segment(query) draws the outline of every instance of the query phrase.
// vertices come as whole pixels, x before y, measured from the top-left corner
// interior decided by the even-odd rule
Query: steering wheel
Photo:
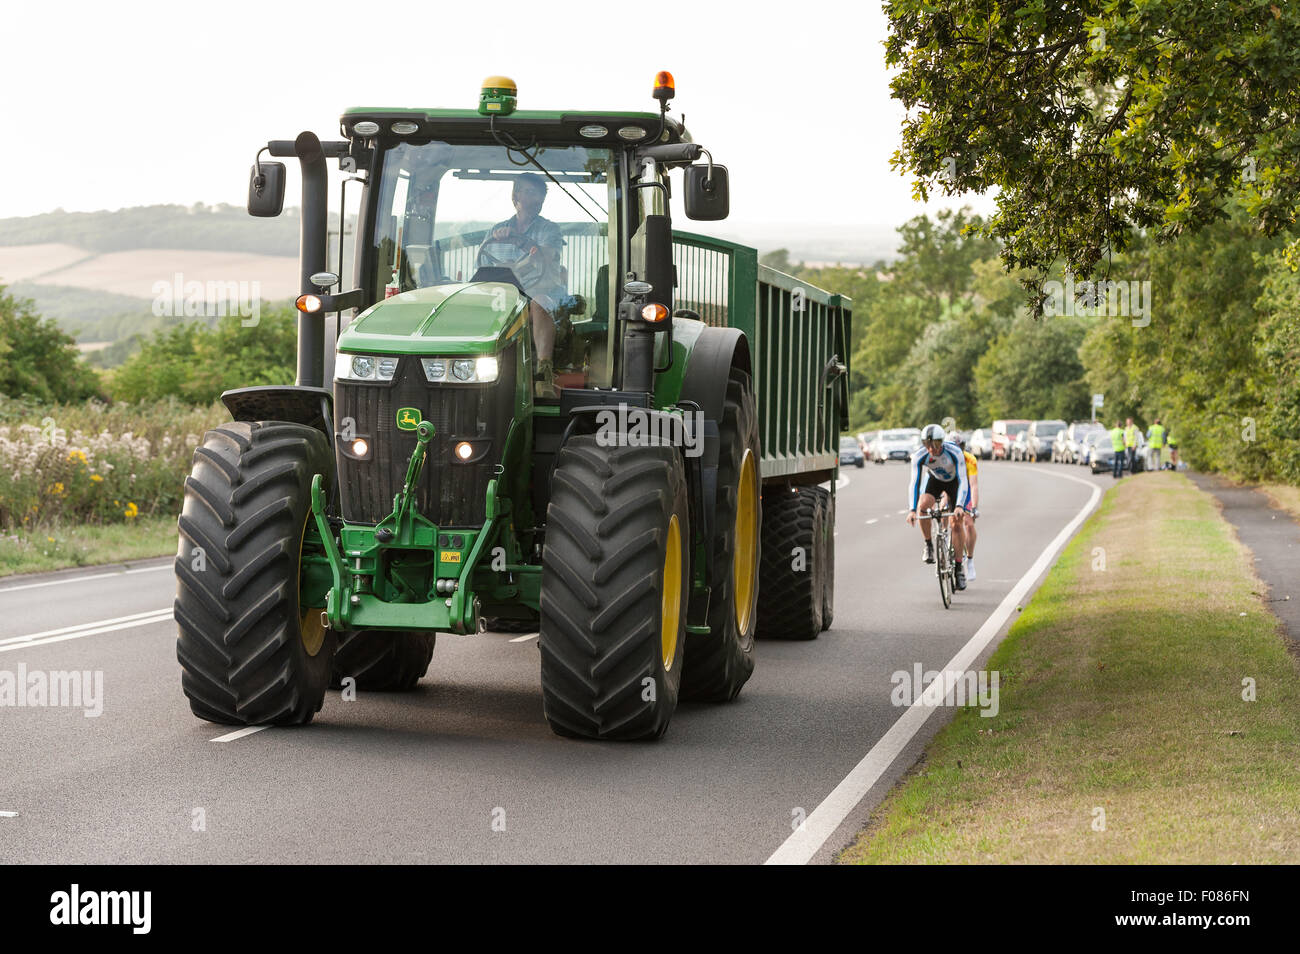
[[[523,247],[513,236],[498,240],[490,238],[480,247],[478,265],[489,267],[512,267],[522,261],[529,253],[530,249]]]

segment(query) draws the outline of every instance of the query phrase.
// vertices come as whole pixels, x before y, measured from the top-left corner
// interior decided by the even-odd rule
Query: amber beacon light
[[[667,71],[659,71],[656,75],[654,83],[653,97],[664,104],[675,96],[675,83],[672,74]]]

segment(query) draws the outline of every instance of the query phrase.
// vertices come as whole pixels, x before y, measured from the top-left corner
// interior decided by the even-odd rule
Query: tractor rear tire
[[[321,624],[321,608],[300,606],[300,566],[309,519],[312,478],[318,473],[332,486],[334,469],[329,442],[321,430],[286,422],[231,422],[209,431],[195,453],[191,475],[186,479],[176,566],[177,586],[174,614],[178,625],[177,656],[182,668],[182,686],[194,714],[209,721],[236,725],[308,723],[322,706],[335,650],[335,633]]]
[[[435,634],[427,632],[363,630],[340,634],[334,660],[330,688],[341,688],[343,678],[354,677],[356,689],[372,691],[407,691],[413,689],[427,672],[435,646]]]
[[[821,524],[823,563],[822,612],[821,631],[828,631],[832,626],[834,614],[835,564],[835,539],[834,535],[835,517],[835,499],[830,492],[819,487],[822,494],[822,520]]]
[[[823,517],[820,490],[815,487],[801,487],[792,491],[779,488],[763,497],[762,551],[759,598],[758,637],[768,639],[813,640],[822,632],[824,554],[819,542]]]
[[[736,697],[754,670],[753,648],[757,621],[758,576],[761,517],[759,464],[760,456],[756,408],[749,374],[738,368],[731,369],[720,427],[715,527],[711,556],[710,601],[708,615],[709,634],[687,634],[680,697],[695,701],[724,702]]]
[[[557,735],[598,739],[654,739],[665,733],[678,700],[684,658],[686,614],[690,590],[690,513],[684,464],[678,449],[666,446],[601,446],[594,435],[577,435],[565,443],[557,456],[548,511],[541,584],[540,647],[544,715]]]

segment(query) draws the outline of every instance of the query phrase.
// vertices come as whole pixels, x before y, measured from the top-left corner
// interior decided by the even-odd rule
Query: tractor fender
[[[678,399],[693,401],[700,407],[706,420],[719,422],[723,412],[729,372],[732,367],[738,367],[752,375],[752,366],[748,339],[739,328],[704,327],[699,333],[685,358],[686,366]]]
[[[332,392],[326,388],[292,385],[268,385],[229,390],[222,393],[221,399],[231,414],[233,420],[242,422],[281,421],[301,424],[322,430],[333,447],[335,439],[332,416]]]

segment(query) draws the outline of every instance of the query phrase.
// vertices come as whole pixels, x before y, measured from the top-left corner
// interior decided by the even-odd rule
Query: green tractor
[[[668,202],[678,168],[687,217],[715,221],[728,215],[728,175],[669,113],[671,75],[656,79],[657,112],[518,112],[514,84],[501,76],[486,80],[477,110],[352,108],[341,117],[341,140],[322,142],[310,131],[260,150],[250,178],[249,213],[276,216],[283,207],[286,167],[270,157],[297,157],[303,175],[297,384],[243,388],[222,395],[234,421],[206,434],[186,482],[177,561],[176,619],[183,688],[197,717],[224,724],[303,724],[321,709],[327,689],[409,690],[426,674],[438,633],[539,632],[544,717],[559,735],[609,740],[662,736],[680,699],[730,701],[751,677],[755,637],[811,639],[831,624],[838,431],[846,426],[849,301],[759,265],[751,248],[671,229]],[[326,269],[327,159],[361,187],[352,291]]]

